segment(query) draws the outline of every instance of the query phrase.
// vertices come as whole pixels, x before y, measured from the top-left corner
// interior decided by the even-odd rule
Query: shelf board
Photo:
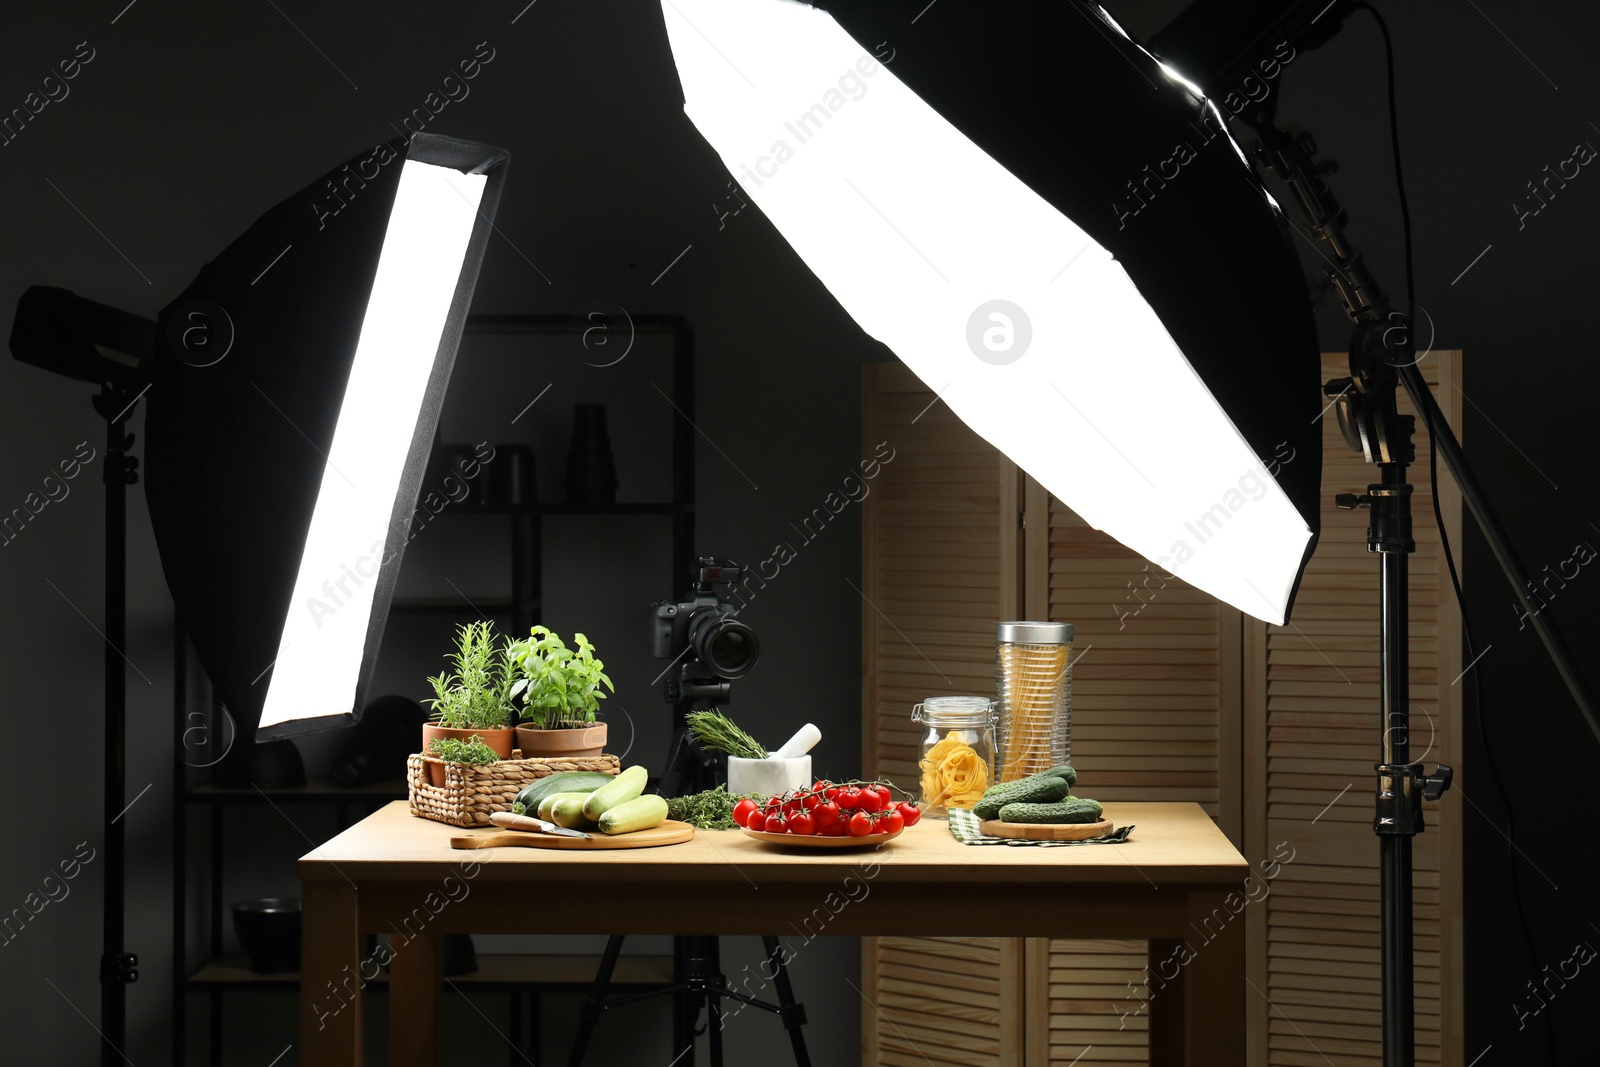
[[[455,986],[479,989],[510,988],[536,984],[545,987],[585,988],[592,984],[602,957],[595,955],[478,954],[478,971],[449,979]],[[295,990],[299,984],[299,973],[266,975],[253,973],[244,954],[225,954],[205,964],[189,975],[186,984],[189,989],[215,989],[222,988]],[[612,979],[613,987],[641,987],[670,985],[674,976],[672,956],[624,956],[619,957]],[[387,985],[387,972],[381,972],[369,985],[380,988]]]
[[[347,800],[404,799],[407,795],[407,786],[403,777],[349,788],[340,786],[330,777],[309,776],[305,785],[297,787],[260,790],[252,787],[238,788],[224,788],[207,781],[188,790],[187,800],[198,803],[258,803],[268,799],[274,802],[317,802]]]

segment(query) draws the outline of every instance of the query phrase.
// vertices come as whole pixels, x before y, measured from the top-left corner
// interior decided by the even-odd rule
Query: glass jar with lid
[[[918,751],[923,813],[936,818],[945,817],[949,808],[971,809],[992,782],[995,763],[994,700],[979,696],[939,696],[928,698],[913,708],[913,721],[927,726]]]

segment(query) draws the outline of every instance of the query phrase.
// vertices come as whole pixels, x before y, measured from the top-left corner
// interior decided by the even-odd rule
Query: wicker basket
[[[436,787],[430,783],[424,756],[416,754],[409,757],[407,774],[410,810],[413,815],[461,827],[480,827],[489,825],[489,814],[498,811],[508,811],[520,790],[537,779],[555,773],[570,771],[594,771],[614,775],[620,771],[620,759],[614,755],[573,758],[511,759],[484,765],[473,765],[445,762],[445,785]]]

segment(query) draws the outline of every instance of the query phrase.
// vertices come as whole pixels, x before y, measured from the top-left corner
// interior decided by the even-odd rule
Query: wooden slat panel
[[[1262,952],[1252,960],[1251,973],[1266,994],[1251,1020],[1264,1027],[1265,1046],[1252,1049],[1252,1064],[1285,1067],[1336,1062],[1354,1067],[1378,1067],[1381,1061],[1377,843],[1371,829],[1373,765],[1379,754],[1379,559],[1365,550],[1366,513],[1334,510],[1334,493],[1360,491],[1376,477],[1373,468],[1347,449],[1331,416],[1324,420],[1323,536],[1303,581],[1290,627],[1262,627],[1246,641],[1246,676],[1257,689],[1247,701],[1251,750],[1245,756],[1259,797],[1251,809],[1250,859],[1284,842],[1294,850],[1255,923]],[[1418,760],[1453,762],[1459,746],[1460,690],[1449,683],[1461,670],[1459,618],[1443,565],[1427,484],[1428,441],[1419,424],[1413,474],[1416,553],[1411,560],[1410,696],[1414,704],[1413,749]],[[1430,811],[1428,832],[1415,841],[1417,1064],[1461,1062],[1460,832],[1450,807]],[[1459,425],[1459,393],[1448,386],[1459,364],[1459,353],[1434,353],[1421,364],[1430,383],[1447,382],[1437,392],[1451,422]],[[1459,500],[1440,492],[1453,545],[1459,546]],[[1324,356],[1324,371],[1329,379],[1347,373],[1343,354]]]
[[[865,456],[886,440],[896,451],[863,504],[863,774],[888,776],[904,786],[915,788],[921,733],[911,720],[912,705],[933,694],[991,694],[994,689],[994,624],[1021,611],[1018,515],[1023,487],[1018,470],[961,423],[901,364],[876,364],[866,367],[863,404]],[[867,938],[863,949],[863,1063],[893,1067],[1021,1067],[1023,945],[1018,938]]]

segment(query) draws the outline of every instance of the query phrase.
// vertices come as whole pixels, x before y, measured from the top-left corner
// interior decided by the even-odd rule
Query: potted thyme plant
[[[519,675],[508,690],[512,699],[521,703],[519,711],[523,722],[516,727],[517,743],[525,759],[536,756],[570,757],[597,756],[603,753],[607,735],[606,724],[595,720],[599,700],[605,696],[601,688],[615,692],[613,684],[603,671],[604,663],[594,656],[594,648],[583,633],[574,633],[575,649],[568,647],[560,636],[543,626],[533,626],[529,639],[508,646],[507,657]]]
[[[455,651],[448,656],[452,669],[428,680],[436,695],[425,703],[431,705],[434,720],[423,726],[423,743],[426,748],[436,739],[451,739],[466,742],[478,737],[503,760],[511,757],[515,732],[512,726],[514,711],[510,692],[517,671],[509,656],[509,648],[501,642],[492,623],[486,620],[458,626]]]
[[[427,770],[431,784],[442,787],[445,783],[445,763],[452,762],[474,765],[483,765],[498,762],[500,756],[479,737],[464,741],[453,738],[435,738],[429,742],[426,751]]]

